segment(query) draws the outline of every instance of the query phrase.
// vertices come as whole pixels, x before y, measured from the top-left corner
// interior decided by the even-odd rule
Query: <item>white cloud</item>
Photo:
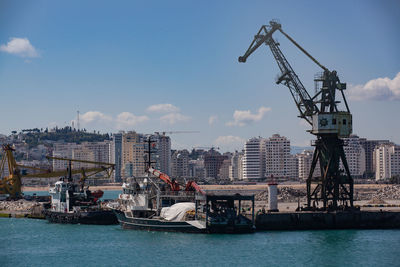
[[[101,126],[109,128],[110,127],[114,129],[123,130],[134,126],[150,119],[146,116],[137,116],[129,112],[123,112],[119,114],[114,118],[111,116],[103,113],[99,111],[89,111],[79,116],[81,127],[82,128],[86,127],[90,125],[97,127]],[[76,120],[73,120],[76,128]]]
[[[400,101],[400,72],[392,79],[387,77],[374,79],[369,81],[363,85],[350,85],[347,94],[349,99],[358,101],[367,100],[395,100]]]
[[[96,111],[89,111],[85,113],[81,115],[80,114],[79,120],[80,118],[80,122],[84,123],[101,122],[108,122],[112,120],[112,117],[108,115],[103,114],[102,112]]]
[[[245,140],[237,136],[227,135],[229,136],[220,136],[216,139],[214,143],[217,145],[226,145],[239,144],[243,145],[245,142]]]
[[[180,109],[177,107],[171,104],[167,103],[163,104],[158,104],[149,106],[146,110],[147,112],[154,113],[174,113],[179,112]]]
[[[171,125],[180,122],[186,122],[190,120],[191,118],[187,116],[183,115],[179,113],[170,113],[166,115],[165,115],[160,118],[160,121],[163,123],[169,124]]]
[[[209,125],[211,125],[215,124],[218,120],[218,116],[217,115],[213,115],[211,116],[210,116],[208,121]]]
[[[146,116],[137,116],[129,112],[123,112],[119,114],[118,114],[116,119],[117,127],[118,129],[122,129],[132,127],[138,124],[146,121],[150,119]]]
[[[37,57],[40,55],[39,54],[36,49],[35,49],[27,38],[18,38],[12,37],[8,43],[6,44],[0,45],[0,51],[2,51],[8,53],[17,55],[26,58],[32,58]]]
[[[259,121],[265,116],[265,114],[271,110],[271,108],[267,107],[260,107],[257,114],[252,114],[250,110],[235,110],[233,116],[234,121],[227,122],[226,125],[229,126],[244,126],[254,122]]]

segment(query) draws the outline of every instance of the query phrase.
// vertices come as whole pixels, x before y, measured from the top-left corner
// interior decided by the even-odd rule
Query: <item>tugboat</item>
[[[81,224],[90,224],[105,225],[118,224],[117,218],[110,209],[101,208],[101,204],[98,200],[103,196],[103,191],[99,190],[92,192],[87,188],[84,188],[84,183],[85,177],[82,176],[80,188],[78,184],[73,182],[71,168],[71,163],[68,169],[68,179],[66,182],[64,177],[59,181],[56,182],[54,187],[49,189],[49,193],[51,197],[50,207],[44,210],[44,215],[49,222],[56,223]]]

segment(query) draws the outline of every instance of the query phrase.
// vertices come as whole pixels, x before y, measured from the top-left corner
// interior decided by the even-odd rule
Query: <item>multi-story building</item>
[[[115,163],[114,172],[114,182],[121,182],[122,180],[121,170],[122,168],[122,137],[123,133],[122,132],[113,134],[112,139],[112,144],[110,156],[111,158],[111,163]]]
[[[298,176],[300,180],[304,181],[308,178],[312,162],[313,156],[313,151],[308,150],[304,150],[301,154],[296,154],[298,165]],[[317,162],[316,168],[315,168],[313,176],[317,177],[321,175],[319,164],[319,162]]]
[[[360,139],[357,135],[352,135],[348,138],[344,139],[345,143],[344,150],[349,168],[351,176],[354,178],[360,178],[364,176],[366,168],[365,150],[362,143],[366,141]],[[340,165],[343,170],[344,168],[342,162]]]
[[[230,180],[229,176],[229,172],[231,165],[231,159],[228,158],[223,161],[219,170],[218,176],[217,174],[219,180],[224,181],[228,181]]]
[[[189,177],[189,151],[185,149],[186,150],[178,150],[174,152],[172,156],[171,173],[172,178],[184,178]]]
[[[368,140],[364,138],[360,138],[360,143],[363,147],[365,152],[365,173],[366,177],[375,177],[375,165],[376,165],[374,161],[374,151],[376,147],[382,144],[388,144],[391,142],[388,140]]]
[[[194,180],[199,181],[197,180],[202,180],[206,177],[205,176],[204,159],[197,159],[195,160],[189,160],[189,165],[188,163],[189,169],[189,176],[193,178]]]
[[[93,152],[94,156],[94,157],[93,161],[106,163],[110,163],[111,162],[110,151],[111,145],[111,141],[103,141],[101,142],[83,142],[79,147],[83,149],[86,149]],[[98,164],[97,166],[101,165],[102,164]],[[94,166],[92,163],[92,167]]]
[[[74,149],[72,152],[72,158],[76,160],[89,161],[95,161],[95,152],[87,148],[81,148],[79,149]],[[95,165],[93,164],[82,162],[73,161],[72,164],[72,169],[91,168],[95,167]]]
[[[145,143],[144,136],[133,131],[126,132],[128,133],[123,133],[122,138],[122,147],[121,151],[122,153],[121,160],[122,170],[122,174],[124,178],[131,176],[135,176],[140,177],[145,175]]]
[[[243,180],[244,174],[244,167],[243,169],[244,163],[244,152],[243,150],[239,156],[238,163],[238,180]]]
[[[265,176],[265,142],[263,138],[259,137],[258,138],[254,137],[246,141],[244,148],[243,165],[243,180],[262,180]]]
[[[381,144],[375,148],[374,153],[375,156],[376,172],[375,176],[376,180],[387,179],[400,174],[400,146],[393,144]]]
[[[165,135],[166,134],[160,134],[156,133],[155,137],[156,143],[156,169],[168,175],[171,175],[171,141],[170,137]]]
[[[285,137],[278,134],[274,134],[273,136],[265,140],[265,177],[269,177],[273,176],[277,178],[281,178],[285,179],[290,178],[290,175],[294,173],[293,169],[293,160],[290,153],[290,141]]]
[[[215,179],[218,178],[219,171],[224,160],[229,158],[226,156],[221,154],[213,149],[210,149],[204,156],[204,165],[206,174],[206,178],[210,177]]]
[[[53,150],[52,155],[53,157],[66,158],[72,159],[73,157],[73,150],[76,149],[80,149],[79,144],[73,143],[65,143],[61,142],[59,143],[54,143],[53,146]],[[66,170],[68,166],[68,162],[64,160],[60,160],[54,159],[53,158],[52,165],[54,171],[61,170]]]
[[[102,142],[84,142],[80,144],[72,143],[54,143],[52,155],[56,157],[79,160],[98,162],[110,163],[111,161],[110,153],[111,149],[111,141],[104,141]],[[61,160],[53,159],[52,165],[54,171],[67,169],[68,165],[68,160]],[[100,166],[101,164],[86,163],[74,161],[72,164],[72,169],[92,168]],[[104,173],[100,173],[99,176],[105,175]]]
[[[231,159],[231,163],[229,169],[229,177],[231,181],[235,181],[240,180],[240,177],[242,177],[242,169],[241,165],[242,165],[243,152],[241,152],[235,151],[232,156]]]
[[[287,168],[288,166],[288,175],[289,179],[294,180],[298,180],[299,176],[298,160],[296,156],[291,154],[288,159]]]

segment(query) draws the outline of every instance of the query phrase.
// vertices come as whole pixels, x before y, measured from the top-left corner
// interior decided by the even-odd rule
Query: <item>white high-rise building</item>
[[[375,166],[376,172],[375,177],[377,181],[378,180],[391,178],[396,175],[400,175],[400,146],[393,144],[381,144],[375,148],[374,152],[375,160],[376,168]]]
[[[360,138],[356,135],[352,135],[348,138],[343,139],[347,144],[344,148],[343,146],[346,157],[347,162],[349,167],[350,173],[353,178],[358,178],[362,177],[365,173],[366,169],[366,158],[365,150],[361,142]],[[342,163],[341,162],[340,167],[340,168],[344,169],[344,167]]]
[[[243,165],[243,180],[260,180],[264,178],[264,170],[265,162],[264,164],[265,152],[265,143],[263,138],[260,137],[256,138],[252,138],[248,140],[245,144],[244,148]]]
[[[265,156],[266,160],[265,165],[265,175],[268,179],[272,175],[276,178],[290,178],[295,171],[293,171],[293,160],[290,153],[290,141],[285,137],[278,134],[274,134],[271,138],[265,140]]]

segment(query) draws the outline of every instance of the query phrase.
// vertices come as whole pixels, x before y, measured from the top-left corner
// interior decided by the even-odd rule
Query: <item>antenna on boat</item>
[[[152,140],[152,135],[149,135],[146,141],[145,140],[146,145],[145,152],[147,155],[145,163],[146,164],[145,169],[146,174],[148,170],[152,165],[152,163],[157,163],[154,161],[152,161],[151,153],[152,155],[153,151],[152,150],[155,146],[156,141]]]

